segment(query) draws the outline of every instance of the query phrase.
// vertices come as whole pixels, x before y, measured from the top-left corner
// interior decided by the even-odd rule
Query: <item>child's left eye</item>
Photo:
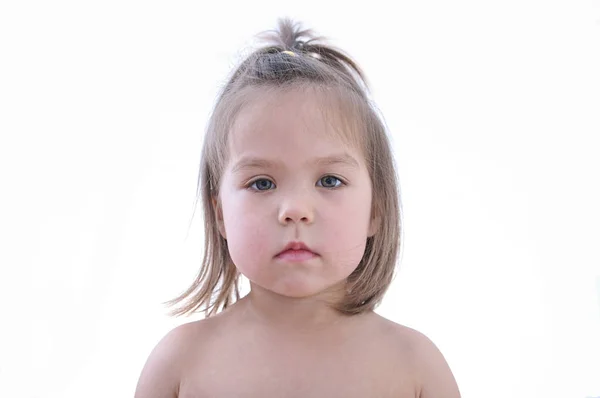
[[[319,180],[317,185],[322,186],[326,188],[336,188],[344,184],[339,178],[332,176],[328,175],[323,177]]]

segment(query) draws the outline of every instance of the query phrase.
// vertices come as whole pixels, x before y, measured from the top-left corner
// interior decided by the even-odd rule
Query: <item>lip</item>
[[[302,242],[295,241],[287,244],[281,252],[276,255],[276,258],[292,262],[300,262],[308,260],[314,258],[318,256],[318,254],[312,251],[307,245]]]
[[[277,260],[278,259],[290,262],[303,262],[311,259],[317,257],[316,253],[306,250],[294,250],[290,249],[283,252],[277,255]]]
[[[312,252],[314,253],[307,245],[300,241],[293,241],[288,243],[278,255],[283,253],[289,250],[297,251],[302,250]]]

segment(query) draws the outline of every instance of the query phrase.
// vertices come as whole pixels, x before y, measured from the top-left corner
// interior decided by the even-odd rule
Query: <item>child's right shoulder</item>
[[[177,398],[182,374],[193,357],[192,353],[207,333],[207,327],[210,322],[200,320],[179,325],[168,332],[156,345],[151,352],[143,368],[136,387],[135,398],[173,397]]]

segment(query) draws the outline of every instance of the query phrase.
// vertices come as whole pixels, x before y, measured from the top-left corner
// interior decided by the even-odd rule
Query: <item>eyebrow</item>
[[[232,173],[237,173],[244,170],[260,168],[267,168],[284,167],[283,162],[277,161],[269,161],[271,160],[255,157],[243,157],[232,167]],[[359,168],[359,164],[356,159],[347,153],[343,153],[334,155],[314,158],[308,161],[309,164],[315,164],[321,166],[329,166],[341,164],[353,168]]]

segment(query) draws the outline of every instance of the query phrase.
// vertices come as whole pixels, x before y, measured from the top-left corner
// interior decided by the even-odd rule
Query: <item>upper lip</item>
[[[304,250],[309,251],[314,253],[307,245],[302,242],[297,241],[293,241],[293,242],[288,243],[284,248],[278,255],[288,250]]]

